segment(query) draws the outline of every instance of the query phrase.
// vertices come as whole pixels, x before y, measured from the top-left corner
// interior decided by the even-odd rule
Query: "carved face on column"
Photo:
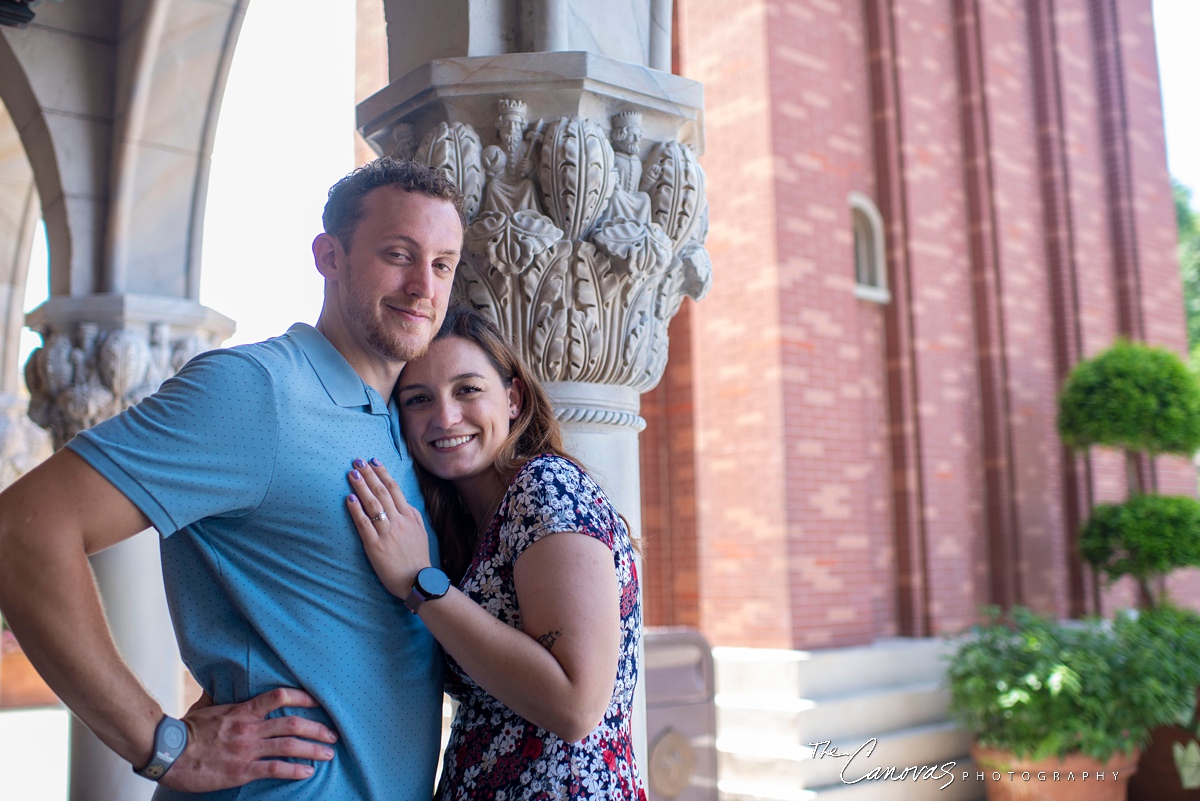
[[[509,159],[510,165],[525,154],[521,153],[524,134],[527,122],[526,113],[526,105],[523,101],[508,99],[500,99],[498,103],[498,112],[497,129],[499,141]]]
[[[615,151],[631,156],[638,156],[642,134],[640,128],[629,126],[622,126],[613,130],[612,143]]]
[[[498,125],[499,138],[505,152],[511,158],[519,158],[518,150],[522,141],[525,124],[524,119],[519,117],[507,117],[501,119]]]
[[[639,112],[627,111],[616,114],[612,118],[612,129],[611,142],[615,152],[636,157],[640,155],[640,143],[642,136],[641,122],[643,117]]]

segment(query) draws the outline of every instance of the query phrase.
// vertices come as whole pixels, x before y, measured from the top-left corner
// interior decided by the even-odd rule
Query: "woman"
[[[378,462],[355,462],[347,504],[371,562],[386,587],[418,614],[446,651],[447,690],[459,703],[437,793],[438,799],[636,799],[645,797],[633,758],[630,720],[641,619],[633,552],[627,528],[598,486],[565,452],[549,399],[496,327],[470,306],[453,305],[426,356],[405,366],[397,390],[404,431],[437,536],[448,578],[431,565],[422,521]]]

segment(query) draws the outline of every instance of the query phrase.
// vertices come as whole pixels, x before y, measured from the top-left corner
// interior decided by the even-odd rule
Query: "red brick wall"
[[[1059,441],[1056,430],[1056,395],[1059,383],[1054,354],[1053,306],[1044,232],[1045,219],[1040,194],[1037,125],[1025,0],[1000,0],[978,4],[984,36],[985,73],[999,264],[1009,400],[1009,435],[1012,447],[1020,601],[1043,612],[1066,612],[1066,562]]]
[[[896,58],[899,72],[908,238],[918,415],[929,601],[930,633],[953,632],[970,622],[978,605],[986,600],[986,574],[977,567],[985,560],[983,446],[980,418],[983,408],[975,325],[974,294],[963,165],[960,101],[957,75],[954,19],[950,3],[922,4],[906,3],[895,9]]]
[[[681,2],[677,12],[680,74],[705,82],[706,169],[711,221],[707,245],[714,264],[714,285],[708,297],[692,309],[695,393],[697,522],[700,626],[714,643],[790,648],[794,643],[790,613],[792,605],[785,467],[785,433],[781,324],[778,299],[782,280],[776,218],[788,212],[776,206],[774,181],[776,170],[770,116],[767,4],[761,0],[732,4],[715,0]]]
[[[870,502],[888,499],[887,461],[878,457],[883,436],[881,312],[877,305],[855,299],[850,191],[873,195],[870,100],[861,7],[855,3],[773,1],[768,4],[767,24],[770,59],[771,126],[775,158],[775,190],[781,287],[777,302],[781,321],[782,388],[785,437],[781,445],[785,467],[789,574],[794,647],[817,647],[867,641],[894,626],[878,602],[892,600],[889,505]]]
[[[693,379],[692,336],[692,301],[685,300],[670,327],[669,361],[670,367],[659,386],[642,397],[641,413],[648,423],[640,438],[644,612],[645,624],[651,626],[700,626],[699,569],[699,541],[696,533],[697,515],[695,441],[695,395]]]
[[[679,72],[705,82],[708,182],[715,289],[687,316],[688,357],[672,356],[665,387],[647,398],[643,455],[644,517],[667,532],[679,566],[647,568],[649,619],[684,623],[691,614],[714,643],[800,648],[857,643],[905,631],[898,619],[891,421],[885,314],[903,314],[913,340],[903,362],[915,402],[911,437],[917,455],[914,579],[927,613],[909,625],[937,633],[958,630],[1004,588],[992,579],[1008,568],[1016,600],[1060,615],[1091,604],[1092,583],[1085,571],[1073,590],[1066,577],[1079,569],[1068,528],[1068,458],[1057,439],[1055,397],[1067,359],[1092,354],[1110,344],[1122,328],[1122,272],[1132,262],[1140,291],[1132,303],[1148,340],[1183,350],[1184,332],[1149,0],[1109,2],[1115,13],[1124,117],[1106,133],[1100,85],[1107,36],[1090,0],[1058,0],[1045,18],[1030,17],[1029,0],[865,0],[861,3],[824,0],[678,0]],[[854,298],[848,194],[852,189],[880,201],[881,163],[866,32],[868,13],[889,19],[898,111],[897,221],[898,284],[909,289],[888,311]],[[1079,507],[1124,497],[1124,473],[1118,455],[1097,451],[1077,463]],[[681,463],[687,432],[672,413],[689,385],[694,394],[696,539],[674,524],[692,508],[692,475]],[[1185,459],[1160,459],[1155,473],[1161,491],[1195,493],[1195,470]],[[1124,147],[1123,193],[1113,197],[1113,142]],[[1171,582],[1183,598],[1200,599],[1200,575]],[[1134,235],[1123,252],[1113,239],[1114,219],[1125,219]],[[1048,114],[1057,126],[1054,154],[1039,133]],[[1105,608],[1131,600],[1126,587],[1105,592]],[[974,78],[964,72],[964,54],[975,54]]]

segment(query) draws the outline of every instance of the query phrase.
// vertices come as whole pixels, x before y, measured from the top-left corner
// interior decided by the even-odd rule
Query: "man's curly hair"
[[[363,216],[363,198],[374,189],[384,186],[396,186],[408,192],[417,192],[453,204],[465,228],[465,200],[461,190],[440,171],[414,161],[383,157],[359,167],[331,187],[322,217],[325,232],[335,236],[348,251],[354,233]]]

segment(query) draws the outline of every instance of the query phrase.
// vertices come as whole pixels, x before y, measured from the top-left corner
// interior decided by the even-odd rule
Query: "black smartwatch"
[[[433,567],[427,567],[418,572],[411,592],[404,601],[407,607],[415,614],[425,601],[441,598],[447,593],[450,587],[449,577],[440,569]]]
[[[188,737],[186,724],[179,720],[165,715],[156,727],[154,739],[153,754],[149,763],[141,769],[133,769],[136,774],[156,782],[160,780],[186,749]]]

